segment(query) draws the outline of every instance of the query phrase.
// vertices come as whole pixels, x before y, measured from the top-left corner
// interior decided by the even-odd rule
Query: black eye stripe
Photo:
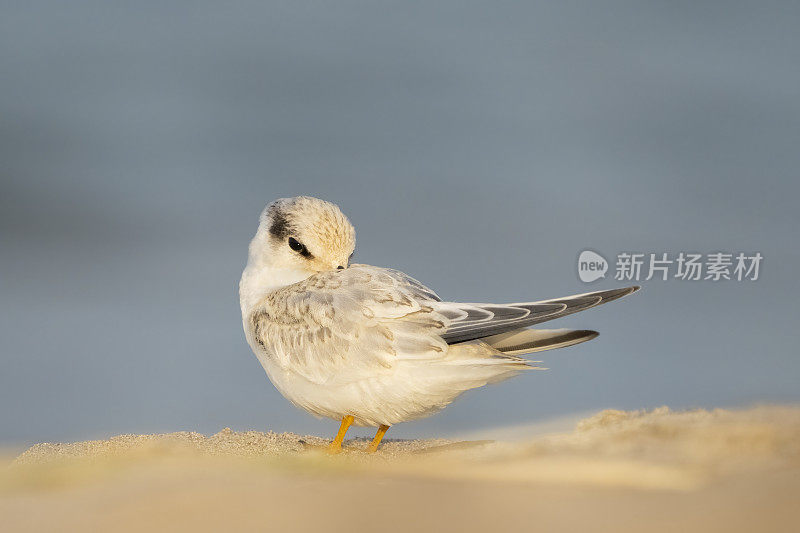
[[[274,237],[278,239],[283,239],[289,232],[289,226],[286,218],[276,207],[272,212],[272,223],[269,229],[269,233]]]
[[[288,242],[290,248],[295,251],[299,253],[306,258],[311,258],[313,257],[306,247],[306,246],[301,243],[292,237],[289,237]]]

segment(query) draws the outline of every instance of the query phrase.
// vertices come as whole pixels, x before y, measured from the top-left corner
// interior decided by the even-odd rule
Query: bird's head
[[[347,218],[335,204],[312,197],[300,196],[299,197],[279,199],[268,205],[261,214],[259,228],[249,248],[249,264],[261,268],[268,269],[276,274],[282,273],[291,278],[304,279],[318,272],[347,268],[355,246],[355,230]]]

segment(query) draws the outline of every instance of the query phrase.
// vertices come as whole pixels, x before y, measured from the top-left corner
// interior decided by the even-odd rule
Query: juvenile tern
[[[541,301],[509,304],[462,303],[442,301],[433,291],[404,273],[392,269],[349,263],[355,247],[355,230],[338,206],[323,200],[303,196],[273,201],[261,213],[258,230],[249,246],[248,260],[238,287],[245,337],[276,389],[293,404],[316,416],[341,420],[340,429],[328,451],[338,453],[349,425],[379,427],[368,451],[375,452],[389,426],[435,414],[467,390],[509,378],[536,365],[520,355],[577,344],[598,336],[595,331],[527,329],[532,326],[623,297],[639,289],[635,286]]]

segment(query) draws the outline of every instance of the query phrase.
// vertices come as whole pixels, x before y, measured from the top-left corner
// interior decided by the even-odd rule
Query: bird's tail
[[[514,356],[570,346],[590,340],[598,336],[599,332],[588,330],[553,329],[522,329],[483,338],[482,340],[493,348],[505,354]]]

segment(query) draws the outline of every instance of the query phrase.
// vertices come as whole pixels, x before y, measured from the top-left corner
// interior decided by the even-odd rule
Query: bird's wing
[[[250,313],[251,330],[254,338],[279,365],[300,374],[315,383],[329,383],[333,379],[343,381],[362,379],[393,368],[400,358],[441,358],[449,347],[442,337],[448,322],[431,304],[439,301],[435,293],[409,276],[396,271],[363,265],[353,265],[347,269],[318,273],[303,281],[272,292]]]
[[[365,265],[353,265],[347,269],[318,273],[301,282],[270,292],[248,316],[254,340],[283,368],[290,368],[315,383],[328,383],[332,380],[360,380],[382,371],[391,371],[400,359],[441,359],[447,357],[449,345],[493,336],[564,316],[622,297],[635,291],[638,287],[602,291],[537,302],[506,304],[470,304],[441,301],[434,292],[402,272]],[[500,353],[490,349],[487,355]]]
[[[448,327],[441,337],[449,344],[479,339],[519,329],[581,311],[622,297],[638,290],[638,286],[580,294],[562,298],[525,303],[505,304],[471,304],[448,302],[437,302],[433,304],[439,312],[448,319]]]
[[[522,355],[570,346],[591,340],[598,336],[597,331],[587,330],[555,329],[529,329],[525,328],[480,339],[493,348],[507,355]]]

